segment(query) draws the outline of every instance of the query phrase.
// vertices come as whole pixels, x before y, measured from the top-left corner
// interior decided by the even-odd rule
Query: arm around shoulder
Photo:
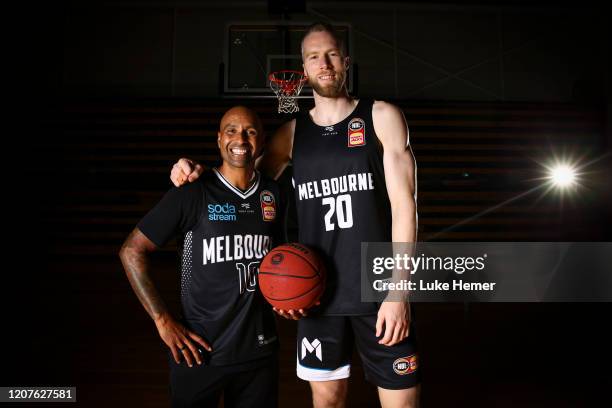
[[[291,159],[296,119],[293,119],[280,127],[271,137],[267,138],[263,153],[257,160],[256,166],[261,172],[274,179],[278,179],[290,161]]]

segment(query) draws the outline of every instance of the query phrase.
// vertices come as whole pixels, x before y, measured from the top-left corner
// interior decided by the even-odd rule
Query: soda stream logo
[[[236,221],[237,218],[236,213],[236,207],[228,203],[223,204],[209,204],[207,208],[208,208],[208,219],[211,221]]]

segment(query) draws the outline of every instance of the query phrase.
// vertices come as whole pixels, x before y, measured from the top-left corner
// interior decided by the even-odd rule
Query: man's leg
[[[184,360],[179,365],[175,362],[171,354],[168,351],[168,359],[170,367],[170,378],[171,406],[174,408],[189,408],[206,406],[215,407],[218,405],[226,380],[223,368],[219,367],[212,367],[206,364],[198,365],[196,364],[192,367],[188,367]]]
[[[231,378],[224,390],[224,406],[227,408],[254,408],[258,407],[275,408],[278,406],[278,360],[276,355],[250,364],[256,366],[245,371],[242,370],[234,372],[235,368],[228,374]]]
[[[367,316],[352,316],[350,320],[359,353],[361,357],[366,378],[370,382],[377,386],[381,404],[383,408],[418,408],[418,404],[420,376],[420,370],[416,345],[414,325],[411,325],[409,337],[397,344],[390,346],[379,344],[375,334],[376,314]]]
[[[348,379],[344,379],[327,381],[310,381],[313,403],[313,408],[344,408],[346,404],[346,400],[348,384]]]
[[[352,353],[353,340],[348,318],[341,316],[314,316],[304,318],[298,321],[297,346],[297,377],[310,382],[314,407],[318,408],[337,407],[345,407],[348,379],[350,375],[350,357]]]
[[[419,402],[420,386],[418,385],[409,389],[391,390],[378,387],[378,393],[382,408],[419,408]]]

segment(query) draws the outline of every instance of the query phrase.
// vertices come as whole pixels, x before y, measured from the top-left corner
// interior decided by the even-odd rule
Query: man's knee
[[[378,387],[379,399],[383,408],[419,408],[420,386],[419,385],[407,389],[397,390],[391,390]]]
[[[310,382],[313,398],[313,403],[315,408],[337,408],[346,406],[345,405],[348,383],[346,378],[341,380],[323,381],[312,381]]]

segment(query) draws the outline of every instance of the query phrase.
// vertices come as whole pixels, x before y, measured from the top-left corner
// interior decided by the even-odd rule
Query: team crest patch
[[[396,359],[393,364],[393,368],[396,374],[401,375],[406,375],[414,373],[418,367],[418,362],[417,355],[415,354],[409,356]]]
[[[270,191],[265,190],[260,193],[260,199],[263,221],[273,221],[276,217],[276,207],[274,195]]]
[[[365,122],[360,118],[353,118],[348,125],[348,147],[353,147],[362,146],[366,144],[365,135]]]

